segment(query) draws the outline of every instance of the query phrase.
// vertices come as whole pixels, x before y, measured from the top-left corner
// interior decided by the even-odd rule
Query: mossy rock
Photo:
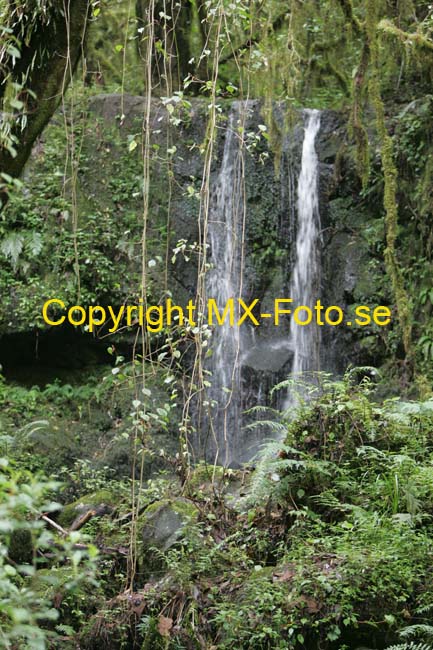
[[[198,495],[211,495],[216,492],[225,498],[232,502],[238,498],[240,489],[242,483],[243,475],[239,470],[217,466],[200,462],[192,471],[186,486],[185,494],[190,497]]]
[[[228,470],[222,466],[209,464],[201,462],[192,471],[189,481],[189,485],[192,487],[198,487],[202,484],[216,482],[220,484],[223,479],[228,476],[228,472],[232,472],[232,470]]]
[[[143,546],[143,571],[148,574],[156,570],[161,571],[164,564],[158,551],[166,552],[182,539],[188,531],[189,526],[194,525],[198,519],[198,510],[192,502],[185,498],[177,498],[173,500],[159,501],[150,505],[139,519],[138,526],[141,533],[141,538]]]
[[[168,506],[178,513],[188,517],[194,518],[198,513],[197,507],[188,499],[180,497],[177,497],[173,499],[165,498],[167,499],[162,499],[151,504],[147,507],[142,516],[147,520],[150,514],[152,515],[162,508]]]
[[[67,565],[67,566],[44,568],[37,571],[34,579],[32,582],[32,587],[37,597],[47,600],[52,600],[57,593],[63,591],[73,584],[76,578],[71,567]]]
[[[83,514],[92,509],[98,509],[102,506],[107,506],[107,510],[112,508],[118,500],[114,494],[110,490],[102,489],[103,490],[83,496],[74,502],[69,504],[64,507],[58,516],[58,523],[65,529],[69,528],[78,515]]]

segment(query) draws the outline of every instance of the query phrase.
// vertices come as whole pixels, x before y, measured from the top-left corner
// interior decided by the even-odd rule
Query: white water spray
[[[298,181],[297,196],[297,223],[296,260],[292,275],[290,287],[290,296],[293,300],[293,308],[304,305],[312,309],[318,296],[320,280],[320,253],[319,249],[320,231],[319,196],[319,162],[315,147],[315,140],[320,128],[320,112],[316,110],[308,110],[302,152],[301,170]],[[291,378],[296,379],[302,379],[302,373],[319,370],[320,358],[320,329],[314,322],[314,317],[312,323],[301,327],[292,320],[290,336],[290,343],[294,353],[291,370]],[[296,403],[290,390],[287,407]]]
[[[212,269],[207,275],[207,287],[208,295],[213,298],[220,309],[224,307],[229,299],[233,299],[236,305],[242,286],[243,209],[244,211],[242,179],[242,141],[237,130],[241,116],[241,104],[234,102],[229,116],[221,165],[216,184],[213,192],[209,220],[209,239],[211,250]],[[214,402],[212,422],[212,427],[215,433],[213,443],[218,442],[219,463],[229,463],[233,451],[231,443],[236,444],[236,438],[241,425],[241,382],[240,359],[243,333],[239,327],[231,327],[227,318],[222,325],[215,328],[212,337],[212,354],[209,365],[212,387],[208,392],[210,399]],[[210,439],[209,446],[213,446]]]
[[[317,328],[313,324],[303,327],[295,325],[291,327],[289,339],[268,340],[253,328],[230,326],[227,317],[222,324],[215,327],[211,339],[212,354],[206,361],[206,369],[211,372],[206,398],[213,405],[208,409],[209,417],[203,422],[202,435],[203,451],[207,457],[221,464],[229,465],[251,455],[249,449],[258,449],[259,437],[268,434],[258,428],[253,432],[244,428],[249,418],[242,413],[253,404],[264,403],[267,398],[266,377],[259,377],[259,368],[268,373],[273,366],[279,368],[277,357],[285,359],[289,348],[293,351],[291,374],[295,379],[300,373],[318,370],[320,336]],[[212,188],[208,225],[208,237],[212,267],[206,275],[206,295],[214,299],[220,310],[233,298],[235,306],[245,289],[242,285],[244,247],[245,213],[242,138],[239,130],[247,105],[234,101],[229,115],[220,167]],[[293,301],[293,306],[304,305],[311,307],[318,295],[320,276],[320,257],[319,250],[320,228],[318,186],[318,160],[315,150],[315,139],[320,127],[320,112],[307,110],[300,176],[297,185],[297,202],[294,201],[295,185],[288,187],[287,201],[291,224],[295,223],[297,215],[295,264],[293,268],[289,294]],[[287,407],[295,405],[297,401],[292,390],[287,399]],[[250,374],[255,372],[253,389]]]

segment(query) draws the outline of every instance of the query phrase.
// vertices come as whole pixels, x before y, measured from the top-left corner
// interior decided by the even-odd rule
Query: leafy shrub
[[[59,611],[53,605],[54,594],[60,589],[68,599],[75,600],[87,585],[95,586],[95,568],[96,548],[89,544],[86,551],[77,549],[76,544],[81,541],[79,533],[72,533],[70,537],[53,539],[53,534],[47,530],[41,515],[57,510],[59,505],[51,499],[59,484],[40,478],[36,479],[28,471],[25,480],[21,471],[18,475],[5,459],[0,459],[0,644],[2,648],[13,650],[45,650],[56,636],[55,624],[59,617]],[[69,563],[66,578],[56,571],[55,565]],[[51,568],[47,573],[42,569],[51,562]]]

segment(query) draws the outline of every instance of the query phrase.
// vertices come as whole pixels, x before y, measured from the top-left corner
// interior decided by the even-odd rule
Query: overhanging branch
[[[253,37],[249,38],[243,43],[228,54],[219,61],[220,65],[224,64],[233,59],[238,57],[244,50],[248,50],[254,45],[260,42],[263,36],[258,35]],[[281,28],[285,21],[287,16],[287,11],[278,16],[273,22],[271,27],[272,31],[276,31]]]
[[[0,149],[0,171],[14,177],[19,177],[29,157],[34,143],[46,126],[60,103],[61,99],[80,58],[87,27],[87,19],[91,4],[90,0],[65,0],[66,16],[61,12],[55,11],[52,20],[33,27],[29,42],[22,47],[21,56],[16,66],[10,68],[9,82],[21,83],[23,72],[28,76],[21,97],[26,106],[27,123],[23,131],[16,123],[12,128],[12,134],[17,138],[15,157],[5,148]],[[8,197],[4,191],[0,198],[4,205]]]

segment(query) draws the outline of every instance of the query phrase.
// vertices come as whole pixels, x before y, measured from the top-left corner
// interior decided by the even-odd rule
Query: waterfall
[[[215,300],[221,312],[230,298],[235,300],[235,319],[237,319],[236,298],[240,296],[242,288],[243,230],[243,215],[244,209],[242,167],[242,139],[237,131],[241,120],[241,103],[234,101],[229,115],[221,165],[216,182],[213,188],[208,227],[212,269],[207,273],[207,295]],[[213,332],[211,343],[212,354],[207,365],[211,374],[210,381],[212,385],[208,391],[208,399],[212,402],[210,427],[211,435],[207,445],[207,452],[218,453],[218,463],[229,464],[236,449],[233,448],[241,427],[242,400],[240,363],[243,333],[242,328],[231,327],[227,318],[221,326],[216,326]]]
[[[296,259],[292,274],[290,286],[290,296],[293,300],[293,308],[304,305],[312,309],[319,296],[320,272],[320,252],[319,248],[320,232],[319,193],[319,165],[318,158],[315,148],[315,140],[320,128],[320,112],[316,110],[307,110],[306,115],[306,121],[302,152],[301,168],[298,180],[297,195],[297,220]],[[320,357],[320,328],[314,324],[315,318],[311,323],[305,326],[297,325],[292,319],[290,335],[290,340],[293,356],[291,375],[293,379],[302,379],[302,373],[319,370]],[[288,401],[288,407],[296,402],[290,389]]]
[[[262,322],[258,328],[246,323],[239,327],[231,326],[227,317],[221,325],[214,325],[208,353],[205,360],[205,371],[209,373],[203,415],[199,427],[201,453],[210,460],[228,466],[234,466],[252,457],[270,432],[265,428],[260,428],[260,417],[244,413],[254,405],[271,405],[270,389],[287,375],[287,365],[293,378],[300,373],[319,369],[319,329],[312,324],[303,327],[291,324],[290,330],[276,332]],[[248,102],[234,102],[229,113],[220,165],[212,183],[207,235],[210,267],[206,275],[206,293],[208,299],[214,299],[221,315],[228,300],[233,298],[235,308],[234,319],[238,319],[237,298],[254,294],[254,270],[248,263],[251,252],[251,215],[245,201],[244,164],[252,165],[251,158],[243,158],[243,138],[240,129],[251,106]],[[320,233],[318,186],[318,160],[315,150],[315,139],[320,127],[320,113],[316,111],[305,111],[306,121],[300,174],[297,180],[297,200],[295,176],[284,193],[285,223],[296,231],[296,248],[288,296],[293,299],[293,306],[305,305],[311,308],[318,296],[320,273],[319,239]],[[283,292],[287,270],[285,261],[281,268],[280,287],[267,288],[266,302],[260,305],[265,310]],[[244,256],[250,276],[243,280]],[[287,246],[294,246],[294,233],[286,241]],[[297,403],[289,394],[288,406]],[[253,420],[259,425],[253,429],[249,426]]]

